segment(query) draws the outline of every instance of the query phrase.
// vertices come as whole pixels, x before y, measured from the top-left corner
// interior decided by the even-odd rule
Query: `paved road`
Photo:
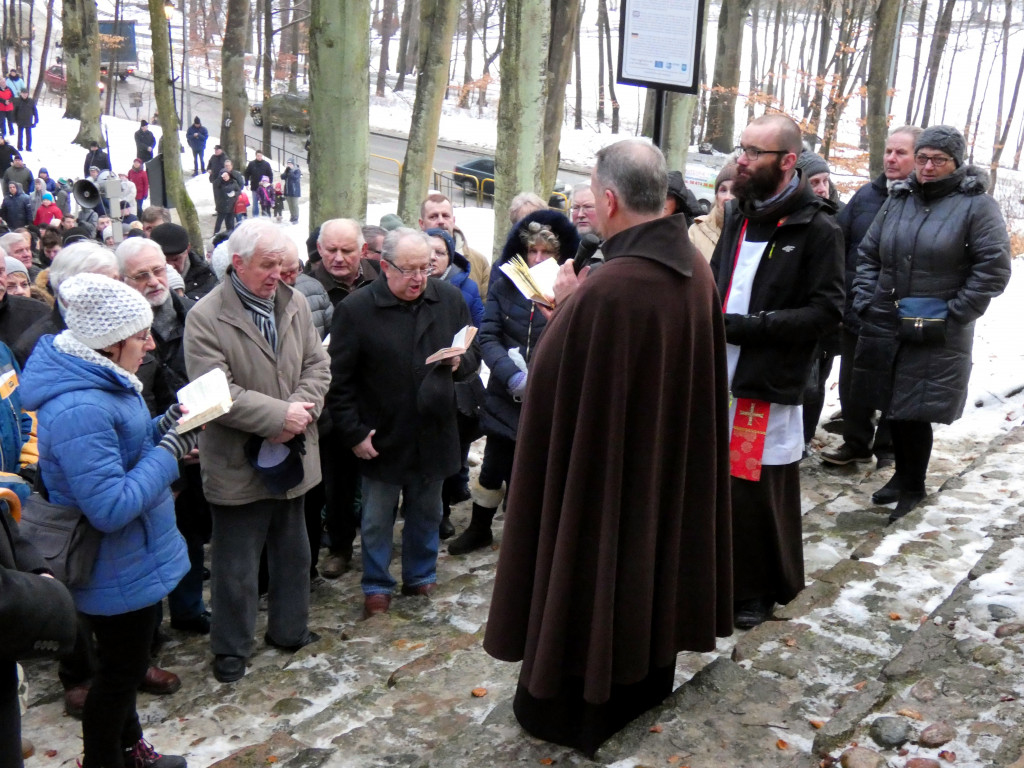
[[[372,132],[370,138],[371,160],[369,178],[370,203],[396,199],[398,192],[398,164],[405,158],[407,138],[392,133]],[[118,87],[118,116],[143,117],[153,112],[151,81],[143,77],[134,77]],[[191,111],[183,117],[183,122],[190,123],[196,115],[214,134],[221,119],[221,100],[219,95],[193,90],[191,96]],[[307,164],[307,153],[304,147],[306,136],[273,128],[271,139],[273,159],[283,165],[289,156],[298,157],[302,166]],[[450,171],[461,161],[491,153],[481,148],[439,144],[436,149],[434,167],[439,172]],[[262,140],[262,128],[257,126],[247,116],[245,126],[248,147],[258,146]],[[587,177],[564,167],[559,174],[560,179],[572,184],[588,179]],[[143,106],[138,108],[125,107],[133,94],[141,97]]]

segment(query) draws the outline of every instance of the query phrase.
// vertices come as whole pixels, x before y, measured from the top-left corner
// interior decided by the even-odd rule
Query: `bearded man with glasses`
[[[401,227],[385,237],[381,259],[382,277],[335,306],[330,342],[331,384],[326,401],[335,434],[359,461],[362,487],[361,531],[363,564],[364,617],[388,611],[396,581],[389,572],[393,541],[394,512],[401,494],[403,514],[401,592],[405,596],[428,596],[435,590],[443,480],[459,470],[461,461],[454,382],[474,375],[480,358],[475,342],[461,355],[428,364],[425,360],[436,351],[451,346],[454,334],[472,322],[461,292],[451,284],[429,279],[431,246],[425,233]]]
[[[732,191],[737,199],[726,206],[722,231],[711,261],[725,315],[729,385],[732,395],[730,425],[735,626],[748,629],[769,619],[774,603],[788,603],[804,586],[799,468],[804,448],[801,403],[818,340],[839,326],[843,296],[843,241],[831,203],[817,196],[795,168],[802,149],[800,128],[784,114],[770,114],[753,121],[743,130]]]

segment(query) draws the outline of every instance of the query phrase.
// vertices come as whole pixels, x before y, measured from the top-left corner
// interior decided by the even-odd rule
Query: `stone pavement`
[[[138,697],[147,737],[162,751],[187,755],[190,766],[392,766],[460,768],[521,765],[728,767],[737,766],[963,766],[1024,768],[1024,502],[1016,480],[1024,461],[1024,428],[1002,424],[979,436],[962,437],[954,427],[937,432],[926,503],[898,524],[885,526],[889,509],[872,507],[869,496],[891,473],[865,464],[830,470],[811,457],[802,466],[807,588],[768,624],[721,640],[715,653],[679,655],[674,695],[605,744],[592,761],[570,750],[535,740],[521,731],[510,709],[518,668],[489,658],[481,648],[498,547],[459,558],[440,556],[439,588],[432,599],[396,597],[390,613],[362,622],[358,571],[326,584],[313,593],[311,625],[324,639],[292,655],[259,645],[245,679],[230,685],[212,680],[207,640],[172,631],[158,662],[182,676],[183,688],[171,697]],[[31,706],[22,727],[37,748],[27,767],[74,766],[81,748],[79,723],[64,716],[54,663],[29,665]],[[468,502],[453,513],[459,530],[468,522]],[[1019,396],[1006,416],[1020,421]],[[256,637],[262,638],[266,615],[261,612]]]

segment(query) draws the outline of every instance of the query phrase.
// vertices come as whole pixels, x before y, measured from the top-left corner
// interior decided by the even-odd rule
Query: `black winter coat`
[[[0,174],[5,173],[12,165],[14,158],[21,156],[17,149],[11,144],[4,143],[0,145]]]
[[[887,178],[882,174],[871,182],[861,187],[838,213],[837,220],[842,230],[846,249],[845,264],[845,280],[846,296],[844,308],[843,323],[845,329],[854,334],[859,333],[860,320],[852,310],[853,294],[852,289],[856,271],[859,246],[875,217],[888,198]]]
[[[962,416],[972,364],[971,356],[975,321],[984,314],[991,300],[1003,292],[1011,273],[1009,238],[998,204],[987,192],[988,174],[974,166],[962,166],[949,176],[921,185],[915,174],[891,187],[888,198],[860,245],[852,308],[862,322],[855,358],[854,384],[875,408],[886,411],[889,419],[950,423]],[[901,343],[898,339],[898,300],[907,297],[932,297],[946,300],[949,309],[944,342],[929,344]]]
[[[17,525],[5,509],[0,512],[0,665],[45,655],[52,657],[69,652],[73,646],[76,632],[76,615],[73,601],[66,587],[57,580],[38,575],[51,572],[35,548],[21,537]],[[3,675],[9,674],[8,670],[2,670]]]
[[[353,293],[335,307],[329,349],[332,379],[326,402],[338,440],[348,449],[357,445],[374,429],[373,444],[379,455],[374,460],[360,460],[360,472],[373,479],[396,484],[445,479],[459,470],[461,461],[454,383],[475,375],[479,365],[479,352],[475,342],[463,356],[457,372],[445,363],[424,363],[433,352],[451,345],[453,336],[472,321],[460,290],[437,280],[428,280],[420,300],[413,305],[394,297],[383,274],[367,287]]]
[[[196,302],[210,292],[217,286],[219,281],[207,261],[190,250],[188,254],[189,262],[187,274],[183,276],[185,284],[185,296],[193,302]]]
[[[27,98],[23,99],[19,96],[15,101],[14,106],[14,120],[19,126],[26,127],[35,127],[38,123],[38,113],[35,102],[32,98]]]
[[[740,337],[732,336],[727,322],[728,342],[740,345],[741,351],[732,383],[733,396],[751,398],[779,404],[794,405],[802,402],[818,340],[839,326],[843,301],[843,243],[833,204],[816,196],[802,180],[787,207],[787,214],[773,230],[755,275],[748,313],[764,318],[758,328]],[[711,261],[719,294],[725,300],[731,282],[735,259],[746,217],[736,200],[726,205],[722,232]]]
[[[269,181],[273,182],[274,176],[270,163],[265,159],[258,161],[254,159],[248,163],[244,172],[244,179],[248,182],[250,189],[254,191],[258,189],[262,177],[267,176]]]
[[[150,131],[143,131],[141,128],[134,133],[137,157],[145,162],[153,159],[153,150],[156,145],[156,139],[154,134]]]
[[[87,154],[84,163],[84,169],[83,178],[89,178],[89,168],[93,166],[97,167],[101,172],[104,170],[112,170],[107,153],[100,149],[90,150]]]
[[[223,168],[212,179],[215,208],[218,213],[225,214],[233,212],[240,193],[245,185],[244,179],[238,171],[232,170],[228,182],[222,178]]]
[[[49,307],[41,301],[24,297],[10,295],[5,293],[0,300],[0,341],[12,348],[22,333],[42,317],[49,315],[50,311]]]

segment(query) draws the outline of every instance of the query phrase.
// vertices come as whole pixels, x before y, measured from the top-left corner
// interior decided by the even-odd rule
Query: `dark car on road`
[[[310,100],[308,93],[282,93],[271,95],[268,107],[265,111],[263,102],[255,102],[250,105],[250,112],[253,123],[257,126],[263,126],[265,112],[270,114],[269,120],[272,127],[281,128],[293,133],[310,133],[310,120],[309,116]]]
[[[478,157],[458,164],[454,167],[455,183],[461,186],[467,193],[476,194],[479,190],[485,196],[492,197],[494,192],[495,161],[493,157]],[[555,184],[554,193],[549,197],[548,206],[564,211],[567,207],[566,201],[571,191],[570,185],[558,179]]]

